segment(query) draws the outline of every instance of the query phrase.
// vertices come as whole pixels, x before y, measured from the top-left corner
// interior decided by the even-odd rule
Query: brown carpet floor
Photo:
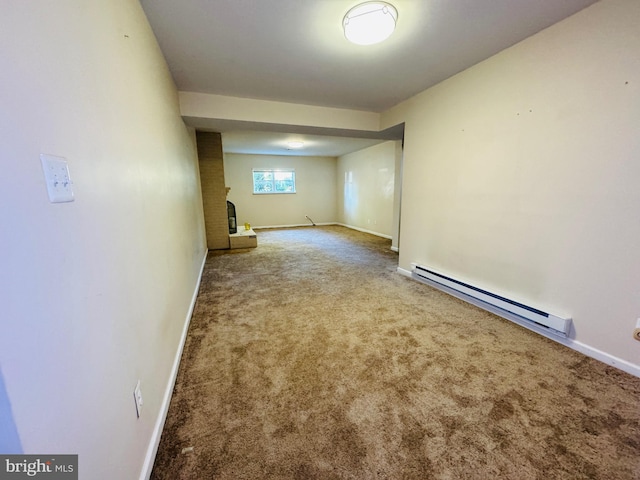
[[[397,259],[387,240],[337,226],[258,231],[258,249],[209,253],[175,388],[152,475],[152,479],[640,479],[640,379],[582,355],[523,328],[396,273]]]

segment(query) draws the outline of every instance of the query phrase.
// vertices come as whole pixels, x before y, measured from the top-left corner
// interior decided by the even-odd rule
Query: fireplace
[[[235,206],[232,202],[228,201],[227,202],[228,221],[229,227],[229,234],[233,234],[237,233],[237,223]]]

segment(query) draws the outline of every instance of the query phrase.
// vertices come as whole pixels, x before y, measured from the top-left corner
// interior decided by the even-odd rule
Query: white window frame
[[[296,194],[296,186],[295,169],[283,168],[256,168],[252,169],[252,173],[253,195],[291,194]],[[284,173],[291,174],[293,185],[293,190],[285,191],[277,190],[276,179],[278,173]],[[256,189],[257,186],[255,173],[259,172],[269,173],[271,176],[271,180],[263,180],[272,186],[269,191],[265,191],[258,188],[258,192]]]

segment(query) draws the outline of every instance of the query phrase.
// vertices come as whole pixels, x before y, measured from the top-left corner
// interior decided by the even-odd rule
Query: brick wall
[[[197,145],[201,183],[207,242],[208,249],[229,249],[229,235],[223,160],[221,134],[209,132],[196,132]]]

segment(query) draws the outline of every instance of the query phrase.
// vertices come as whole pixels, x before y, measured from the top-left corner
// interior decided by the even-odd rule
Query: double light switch
[[[46,181],[49,198],[51,203],[70,202],[74,201],[73,186],[69,173],[67,162],[65,158],[55,156],[41,153],[40,157]]]

